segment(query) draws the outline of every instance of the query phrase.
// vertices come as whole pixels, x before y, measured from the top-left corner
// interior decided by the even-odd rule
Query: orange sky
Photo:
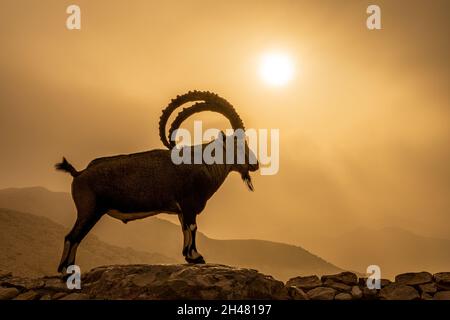
[[[191,89],[210,90],[218,93],[233,103],[248,128],[280,128],[280,173],[274,176],[255,176],[256,193],[249,193],[237,175],[231,176],[211,201],[199,219],[200,230],[213,237],[263,238],[301,244],[319,237],[340,234],[361,226],[398,226],[425,235],[447,238],[450,230],[449,71],[449,21],[450,3],[446,1],[191,1],[75,1],[82,9],[82,31],[69,31],[65,29],[66,8],[73,1],[6,1],[0,2],[0,188],[39,185],[55,190],[70,190],[70,178],[53,170],[53,165],[64,154],[80,170],[95,157],[163,147],[158,138],[157,124],[161,110],[173,96]],[[294,58],[297,66],[296,78],[284,88],[270,88],[258,76],[258,60],[263,53],[273,49],[285,51]],[[368,31],[365,26],[366,7],[373,2],[381,6],[383,31]],[[219,116],[207,118],[210,125],[226,124]]]

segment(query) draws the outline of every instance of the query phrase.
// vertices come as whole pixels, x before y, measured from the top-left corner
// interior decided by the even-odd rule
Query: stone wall
[[[397,275],[394,282],[383,278],[380,282],[381,289],[369,289],[366,283],[366,278],[357,278],[356,274],[349,272],[345,272],[335,275],[322,276],[320,279],[316,276],[298,277],[290,279],[286,284],[287,287],[294,287],[299,290],[299,294],[313,300],[356,300],[360,299],[369,300],[433,300],[450,300],[450,272],[437,273],[433,275],[427,272],[413,273],[406,273]]]
[[[427,272],[399,274],[393,282],[383,279],[381,283],[381,289],[368,290],[365,278],[358,278],[356,274],[347,272],[319,277],[313,275],[295,277],[284,283],[252,269],[240,268],[212,264],[200,265],[175,264],[173,265],[122,265],[98,267],[83,274],[81,280],[81,289],[69,290],[61,277],[57,276],[33,279],[13,276],[10,272],[0,271],[0,300],[39,300],[129,299],[136,300],[165,299],[278,299],[301,300],[372,300],[376,299],[389,300],[450,300],[450,272],[437,273],[433,275]]]

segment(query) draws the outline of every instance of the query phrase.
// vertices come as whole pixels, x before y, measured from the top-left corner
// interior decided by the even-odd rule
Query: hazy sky
[[[254,176],[255,193],[249,193],[237,175],[231,175],[198,219],[200,230],[213,237],[261,238],[304,244],[312,238],[339,234],[360,227],[398,226],[425,235],[449,238],[450,226],[449,23],[450,1],[440,1],[299,1],[213,1],[209,0],[169,1],[49,1],[1,0],[0,6],[0,188],[41,185],[53,190],[70,191],[71,177],[54,171],[53,166],[64,154],[79,170],[95,157],[161,148],[157,125],[161,110],[172,97],[191,89],[212,90],[232,102],[249,128],[280,128],[280,172],[274,176]],[[258,62],[262,54],[272,50],[286,51],[296,62],[296,76],[286,87],[268,87],[258,75]],[[82,27],[81,31],[68,31],[65,26],[66,7],[74,2],[81,7]],[[379,4],[382,11],[382,31],[370,31],[365,27],[368,4]],[[213,126],[227,124],[219,116],[209,117],[207,123]]]

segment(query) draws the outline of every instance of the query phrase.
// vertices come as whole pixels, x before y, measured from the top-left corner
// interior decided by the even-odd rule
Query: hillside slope
[[[62,251],[64,237],[68,230],[47,218],[5,209],[0,209],[0,269],[11,270],[17,275],[24,276],[39,276],[55,274]],[[79,247],[77,264],[84,270],[88,270],[96,266],[111,264],[154,263],[170,263],[175,261],[160,254],[153,254],[134,250],[130,248],[123,248],[104,243],[94,235],[89,235]]]
[[[68,228],[70,228],[75,221],[75,206],[69,193],[61,192],[52,192],[42,187],[28,187],[26,188],[9,188],[0,190],[0,208],[7,208],[21,212],[25,212],[43,216],[51,220]]]

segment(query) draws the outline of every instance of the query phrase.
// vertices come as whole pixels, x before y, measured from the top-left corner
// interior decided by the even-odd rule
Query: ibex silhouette
[[[259,169],[258,161],[248,161],[256,158],[245,141],[245,163],[219,163],[207,164],[203,161],[199,164],[174,164],[171,158],[171,149],[175,147],[175,141],[169,141],[166,135],[166,124],[173,111],[185,103],[197,102],[180,112],[173,122],[169,131],[169,137],[192,114],[204,111],[213,111],[223,114],[230,122],[234,130],[240,129],[244,130],[243,122],[231,104],[214,93],[197,91],[191,91],[172,100],[163,111],[159,124],[160,138],[168,150],[154,150],[126,155],[99,158],[90,162],[86,169],[78,172],[64,157],[62,162],[55,165],[56,169],[68,172],[72,175],[72,195],[77,211],[77,219],[73,227],[64,239],[64,250],[57,272],[64,272],[69,265],[75,264],[76,250],[81,241],[101,217],[106,214],[126,222],[162,213],[178,214],[185,240],[182,253],[188,263],[205,263],[203,257],[197,252],[195,240],[197,227],[195,218],[204,208],[206,203],[222,184],[231,171],[239,172],[249,188],[254,190],[249,173]],[[213,142],[223,147],[223,156],[226,157],[226,143],[231,142],[235,145],[236,136],[225,136],[222,132],[218,138],[201,146],[201,150]],[[192,150],[196,146],[184,147]],[[235,155],[237,150],[233,149]]]

